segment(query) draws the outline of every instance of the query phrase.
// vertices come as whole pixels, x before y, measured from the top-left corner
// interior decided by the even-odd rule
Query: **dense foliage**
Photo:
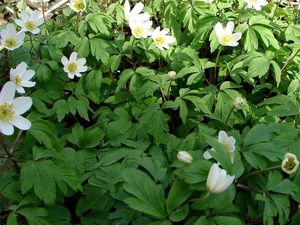
[[[73,0],[54,11],[51,18],[32,12],[23,4],[18,4],[8,24],[1,25],[0,80],[1,87],[0,102],[0,224],[15,225],[69,225],[73,224],[90,225],[170,225],[174,224],[197,225],[238,225],[254,223],[268,225],[300,225],[300,173],[298,168],[300,155],[300,42],[299,10],[285,1],[256,1],[262,5],[253,5],[255,1],[232,0],[199,1],[189,0],[143,0],[145,7],[135,14],[131,11],[138,2],[128,2],[95,0]]]

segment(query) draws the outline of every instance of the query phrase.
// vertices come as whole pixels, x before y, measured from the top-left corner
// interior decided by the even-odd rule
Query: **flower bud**
[[[192,163],[193,157],[186,151],[179,151],[177,155],[178,160],[184,163]]]
[[[247,103],[246,99],[243,98],[239,96],[237,96],[234,100],[234,105],[237,109],[241,109],[245,107],[247,104]]]
[[[168,75],[170,79],[174,79],[176,75],[176,72],[174,71],[170,71],[169,70]]]
[[[297,159],[296,155],[295,155],[291,153],[286,153],[282,162],[281,167],[281,168],[285,173],[290,174],[295,173],[297,170],[299,166],[299,161]]]
[[[226,190],[233,182],[235,178],[234,176],[227,175],[227,174],[226,170],[220,168],[218,164],[216,163],[214,163],[211,167],[209,172],[206,184],[206,186],[209,192],[217,194],[222,192]]]

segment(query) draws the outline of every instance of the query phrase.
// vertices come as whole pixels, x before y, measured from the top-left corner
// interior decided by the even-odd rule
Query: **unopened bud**
[[[177,155],[178,160],[184,163],[192,163],[193,157],[186,151],[179,151]]]
[[[247,103],[246,99],[243,98],[239,96],[237,96],[234,100],[234,105],[237,109],[241,109],[245,107],[247,104]]]
[[[170,71],[169,70],[168,75],[170,79],[174,79],[176,75],[176,72],[174,71]]]

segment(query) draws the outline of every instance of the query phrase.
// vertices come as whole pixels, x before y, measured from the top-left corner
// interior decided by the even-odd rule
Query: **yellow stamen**
[[[74,73],[77,71],[77,67],[78,68],[76,63],[75,62],[71,62],[70,64],[69,62],[68,68],[69,72]]]
[[[21,86],[22,82],[22,79],[18,74],[15,78],[15,82],[16,86]]]
[[[156,44],[160,46],[164,45],[165,41],[166,40],[162,37],[157,37],[155,40],[155,42],[158,43]]]
[[[289,171],[291,171],[296,165],[295,161],[293,157],[288,157],[288,161],[285,163],[284,168]]]
[[[73,7],[78,11],[82,11],[85,10],[85,4],[82,0],[78,0],[73,3]]]
[[[228,44],[232,42],[233,40],[233,39],[231,36],[227,35],[223,35],[221,38],[221,39],[224,44]]]
[[[17,44],[16,40],[12,38],[8,38],[7,40],[6,38],[4,45],[8,48],[14,48]]]
[[[143,33],[143,28],[141,27],[136,27],[134,30],[135,37],[136,36],[141,36]]]
[[[27,30],[33,30],[37,27],[35,22],[31,21],[26,21],[24,25]]]
[[[14,105],[5,103],[0,105],[0,121],[2,121],[9,122],[13,117],[14,115],[13,106]]]

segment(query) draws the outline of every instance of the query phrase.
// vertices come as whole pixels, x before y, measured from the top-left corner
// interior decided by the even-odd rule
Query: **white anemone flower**
[[[26,32],[27,31],[33,34],[36,34],[40,32],[39,26],[43,24],[44,22],[44,20],[42,16],[39,11],[36,10],[31,13],[29,13],[24,10],[25,11],[22,11],[20,15],[20,19],[16,19],[15,22],[18,25],[22,28],[22,30]]]
[[[136,38],[146,38],[151,35],[151,28],[153,23],[152,21],[134,20],[130,20],[129,23],[129,25],[131,29],[132,35]]]
[[[212,193],[217,194],[222,192],[226,190],[233,182],[235,178],[234,176],[227,175],[227,171],[223,169],[221,169],[217,163],[215,163],[211,166],[207,179],[206,186],[209,192]]]
[[[64,70],[68,75],[69,78],[72,79],[74,78],[74,75],[78,77],[81,77],[81,73],[87,71],[87,66],[85,66],[86,62],[86,60],[85,58],[81,58],[77,59],[77,54],[76,52],[72,52],[69,59],[67,59],[64,55],[61,59],[61,61],[64,66]]]
[[[239,44],[238,42],[241,38],[242,37],[242,33],[241,32],[233,33],[234,28],[234,24],[232,21],[228,22],[225,28],[225,30],[223,26],[219,21],[215,26],[215,29],[216,35],[218,39],[220,44],[224,46],[231,46],[233,47],[238,45]]]
[[[141,2],[137,3],[133,8],[131,11],[130,8],[129,0],[125,0],[124,7],[124,14],[125,18],[128,22],[131,21],[138,21],[136,20],[141,19],[143,21],[148,21],[150,18],[150,14],[146,13],[141,13],[144,7],[144,4]]]
[[[248,6],[248,8],[253,8],[257,10],[258,11],[260,11],[262,6],[264,6],[268,4],[269,3],[265,0],[244,0],[245,4],[246,2]]]
[[[85,11],[86,9],[86,1],[84,0],[70,0],[70,3],[68,3],[69,7],[74,11],[78,13],[81,12]]]
[[[229,137],[225,131],[220,131],[218,135],[218,142],[223,145],[228,152],[229,156],[230,156],[231,162],[232,163],[234,162],[234,158],[235,146],[236,141],[234,137],[230,136]],[[209,151],[216,151],[213,148],[209,150],[204,152],[203,157],[208,160],[209,159],[213,158]]]
[[[170,31],[170,30],[166,28],[162,30],[160,30],[160,27],[157,27],[153,32],[151,36],[157,47],[162,50],[168,49],[171,47],[168,45],[175,43],[176,41],[175,37],[168,35]]]
[[[281,167],[281,168],[285,173],[290,174],[295,173],[297,170],[299,166],[299,161],[297,159],[296,155],[295,155],[291,153],[286,153],[282,162]]]
[[[19,97],[14,99],[15,93],[15,85],[11,82],[7,82],[3,87],[0,93],[0,132],[5,135],[12,135],[14,132],[14,126],[22,130],[28,130],[31,126],[31,122],[27,119],[22,116],[21,115],[27,111],[31,107],[32,103],[32,99],[29,97]]]
[[[16,91],[19,93],[25,93],[25,91],[23,87],[31,87],[35,86],[36,83],[29,80],[35,75],[35,71],[31,70],[27,70],[27,65],[25,62],[21,62],[15,69],[11,69],[10,72],[10,79],[15,85]]]
[[[15,28],[12,24],[7,24],[6,28],[0,31],[1,40],[0,42],[4,47],[5,48],[9,50],[13,50],[18,48],[23,44],[24,40],[25,34],[23,31],[17,32]]]
[[[179,151],[177,155],[177,157],[180,162],[186,163],[190,164],[188,163],[192,163],[193,159],[193,158],[189,152],[185,151]]]

